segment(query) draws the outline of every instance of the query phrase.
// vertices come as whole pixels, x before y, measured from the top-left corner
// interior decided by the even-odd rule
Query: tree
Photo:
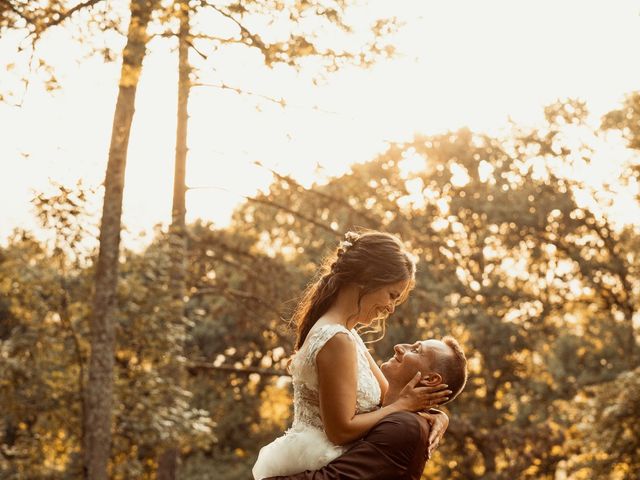
[[[637,478],[637,474],[640,470],[640,434],[637,421],[640,403],[640,373],[637,369],[622,373],[612,381],[590,387],[581,392],[573,401],[573,405],[565,405],[568,417],[573,421],[569,429],[569,439],[566,446],[572,454],[564,467],[577,478],[595,478],[610,479]]]
[[[118,97],[115,110],[112,134],[105,180],[105,190],[100,231],[100,246],[97,263],[93,307],[91,318],[91,351],[85,410],[85,463],[86,475],[93,479],[106,479],[111,441],[113,377],[113,356],[115,344],[114,316],[115,296],[118,277],[119,250],[123,188],[129,138],[134,111],[136,91],[148,39],[147,28],[153,11],[157,4],[154,0],[131,0],[131,16],[123,56]]]
[[[33,200],[39,223],[50,234],[47,242],[39,242],[27,232],[16,232],[0,256],[0,274],[4,280],[0,289],[0,317],[3,358],[0,377],[4,380],[0,395],[0,403],[3,407],[0,475],[4,478],[49,477],[55,470],[66,469],[77,474],[80,470],[79,447],[82,441],[82,404],[87,350],[85,322],[88,307],[83,301],[89,294],[90,286],[88,265],[91,253],[85,244],[95,237],[85,200],[93,193],[80,183],[72,187],[54,184],[51,193],[38,193]]]
[[[555,165],[572,163],[571,150],[563,144],[564,126],[552,120],[561,113],[580,110],[559,104],[548,107],[548,130],[516,131],[508,138],[493,138],[464,130],[436,136],[417,136],[411,143],[392,145],[384,155],[325,185],[304,189],[287,177],[277,177],[269,192],[246,203],[233,220],[256,234],[264,248],[290,253],[293,265],[314,265],[328,245],[335,243],[335,233],[360,225],[398,233],[421,258],[414,299],[396,313],[385,338],[375,345],[382,359],[393,341],[451,333],[460,338],[469,352],[472,377],[462,398],[450,406],[453,415],[443,452],[447,463],[434,462],[429,468],[451,478],[552,478],[561,460],[568,419],[557,412],[554,402],[573,398],[583,387],[609,381],[629,366],[638,365],[637,335],[632,322],[638,298],[630,293],[638,278],[628,250],[637,240],[637,233],[616,231],[606,217],[578,203],[573,192],[584,187],[567,177]],[[588,154],[587,144],[577,154]],[[414,165],[413,171],[402,173],[409,165]]]
[[[137,84],[148,38],[147,29],[152,13],[159,5],[158,1],[131,1],[131,18],[124,50],[119,93],[116,108],[105,183],[105,190],[91,325],[91,349],[85,407],[86,434],[84,440],[86,474],[100,479],[105,475],[109,448],[113,360],[108,358],[114,350],[114,323],[112,319],[118,268],[120,222],[126,153],[132,118]],[[194,42],[207,42],[216,49],[224,45],[243,45],[259,51],[268,67],[279,62],[299,67],[302,58],[316,57],[323,60],[327,69],[333,70],[347,61],[369,66],[377,56],[391,54],[391,48],[380,43],[380,38],[391,31],[390,22],[380,21],[372,27],[372,35],[363,49],[358,43],[339,49],[317,47],[328,37],[307,26],[307,18],[321,21],[325,28],[333,26],[348,36],[351,27],[343,20],[344,10],[350,2],[339,2],[335,8],[309,3],[287,6],[266,2],[255,2],[247,7],[243,4],[215,5],[205,1],[194,2],[179,2],[181,15],[189,9],[214,12],[220,22],[237,27],[237,34],[227,38],[202,32],[190,35],[188,19],[180,22],[183,65],[187,63],[185,43],[199,51]],[[83,8],[97,4],[98,0],[90,0],[69,8],[62,2],[52,2],[42,7],[33,7],[23,2],[4,0],[8,19],[2,26],[28,28],[35,39],[39,39],[47,28],[57,25]],[[261,17],[281,21],[286,19],[288,28],[284,37],[266,43],[262,37],[269,37],[268,29],[259,33],[254,29],[255,21]],[[176,191],[174,210],[184,216],[184,193]],[[176,299],[181,298],[178,268],[174,268]],[[169,23],[176,17],[169,7],[160,20]],[[174,215],[173,233],[179,232],[181,221]],[[186,156],[186,143],[177,144],[177,159],[182,151]],[[186,114],[186,95],[181,93],[180,101]],[[186,117],[180,127],[186,142]],[[185,183],[176,175],[176,185]],[[174,266],[180,263],[178,249]]]
[[[177,1],[175,9],[168,15],[167,24],[173,16],[179,21],[178,39],[179,75],[178,92],[178,115],[172,219],[170,237],[172,261],[170,282],[173,299],[172,306],[173,318],[177,329],[183,328],[184,300],[188,291],[185,284],[185,260],[187,252],[187,232],[185,226],[186,195],[187,127],[188,118],[187,107],[191,87],[189,49],[192,49],[207,61],[210,55],[202,53],[204,48],[195,46],[196,42],[203,42],[215,52],[223,47],[241,45],[251,49],[257,49],[263,57],[263,62],[268,66],[283,63],[300,68],[303,58],[314,57],[324,62],[328,70],[336,69],[340,64],[351,62],[369,65],[378,55],[391,53],[391,49],[383,50],[377,42],[392,29],[387,21],[379,21],[373,28],[374,43],[364,46],[357,44],[340,52],[329,49],[319,50],[314,43],[323,41],[320,35],[298,28],[304,24],[303,17],[311,17],[324,28],[335,27],[347,33],[350,29],[342,17],[349,2],[339,2],[335,9],[307,2],[290,6],[271,1],[233,2],[227,5],[216,5],[207,1]],[[228,39],[218,36],[215,28],[192,28],[190,18],[197,25],[197,14],[206,15],[215,14],[217,28],[227,31],[230,25],[237,33]],[[176,449],[168,449],[162,456],[159,463],[159,475],[163,478],[175,477]],[[271,36],[272,25],[276,20],[282,25],[286,19],[285,38],[274,43],[266,43],[262,38]],[[173,376],[180,376],[180,366],[174,366]],[[262,32],[258,33],[251,25],[263,25]],[[282,99],[277,102],[284,106],[286,101]],[[233,88],[221,83],[221,88]],[[167,32],[165,36],[172,36],[173,32]],[[204,64],[200,70],[208,68]]]
[[[288,265],[281,256],[273,258],[253,248],[255,239],[244,234],[243,230],[220,231],[207,224],[197,224],[189,228],[189,273],[187,283],[191,292],[186,311],[191,322],[184,353],[189,359],[189,390],[194,393],[194,407],[208,410],[216,426],[215,430],[217,442],[208,450],[189,448],[183,451],[184,462],[181,468],[181,476],[196,475],[243,479],[249,475],[256,446],[286,426],[265,418],[262,412],[262,400],[269,395],[282,395],[282,390],[271,389],[271,379],[277,378],[277,372],[285,373],[284,345],[290,342],[281,319],[287,309],[286,302],[296,294],[295,286],[304,281],[295,268]]]
[[[81,439],[81,399],[78,384],[82,371],[82,362],[78,360],[78,347],[74,337],[75,329],[82,314],[82,305],[78,303],[76,295],[88,293],[82,280],[85,276],[70,269],[58,270],[58,257],[53,255],[27,232],[16,232],[9,245],[1,251],[0,272],[3,280],[0,289],[0,315],[2,346],[0,365],[0,403],[2,407],[0,438],[0,477],[5,478],[44,478],[52,474],[55,469],[64,468],[68,462],[73,463],[74,452]]]
[[[640,151],[640,92],[636,91],[627,95],[623,103],[622,108],[609,112],[603,117],[601,128],[604,130],[618,130],[627,143],[628,147],[633,150]],[[636,155],[630,168],[629,174],[625,180],[628,182],[635,182],[636,186],[640,180],[640,160]],[[640,193],[636,197],[640,202]]]
[[[516,128],[500,139],[463,130],[442,135],[418,136],[326,183],[307,188],[277,171],[269,191],[247,200],[224,230],[202,222],[187,226],[185,329],[176,328],[171,287],[172,232],[159,229],[145,252],[122,251],[116,296],[113,445],[110,466],[110,478],[154,478],[160,473],[157,461],[168,446],[180,451],[179,478],[247,478],[259,447],[279,435],[289,422],[291,395],[286,366],[294,337],[284,320],[327,249],[335,245],[344,230],[360,225],[398,233],[419,258],[416,290],[387,323],[386,336],[373,345],[376,358],[387,359],[395,342],[453,334],[466,346],[472,376],[462,396],[448,407],[451,423],[444,442],[425,470],[426,477],[551,479],[564,473],[572,478],[623,478],[635,472],[638,350],[628,341],[638,333],[624,310],[638,311],[638,229],[613,227],[606,211],[580,201],[575,193],[585,188],[566,175],[566,165],[588,153],[589,137],[602,133],[585,126],[585,144],[564,142],[564,132],[578,124],[557,120],[569,110],[562,103],[548,108],[550,124],[533,131]],[[94,256],[79,263],[65,246],[79,236],[82,201],[75,188],[63,187],[51,195],[36,196],[44,226],[58,233],[50,244],[39,243],[27,233],[17,233],[0,252],[0,398],[0,477],[70,478],[80,473],[80,351],[86,360]],[[176,365],[184,365],[189,373],[181,384],[166,374]],[[381,334],[364,335],[372,341]],[[179,351],[189,360],[175,358]]]
[[[11,28],[27,29],[30,35],[34,37],[34,42],[41,37],[44,32],[53,27],[60,25],[65,22],[75,14],[84,9],[88,9],[99,3],[102,0],[88,0],[77,2],[70,8],[67,1],[61,0],[51,0],[35,5],[31,2],[18,0],[1,0],[0,3],[0,29]]]
[[[53,68],[38,52],[39,43],[47,32],[59,26],[66,26],[74,16],[83,11],[89,11],[102,0],[87,0],[80,2],[69,2],[65,0],[49,0],[41,2],[30,2],[26,0],[0,0],[0,36],[4,33],[14,31],[27,34],[17,45],[17,60],[7,65],[7,72],[20,76],[19,81],[23,86],[21,100],[15,100],[19,93],[20,88],[11,88],[12,82],[7,82],[8,87],[4,87],[0,93],[0,100],[20,106],[32,77],[38,74],[43,78],[45,88],[50,91],[56,90],[59,86]],[[20,68],[16,68],[16,62],[22,64]]]
[[[90,313],[95,254],[85,252],[84,240],[77,242],[87,218],[81,194],[73,187],[60,186],[53,194],[38,194],[35,201],[46,230],[55,232],[50,243],[39,242],[26,232],[18,232],[0,252],[0,333],[3,354],[0,358],[0,397],[3,413],[0,417],[0,478],[79,478],[82,474],[82,374],[88,358],[88,318]],[[193,394],[171,381],[164,372],[175,360],[167,354],[183,341],[174,329],[169,328],[171,298],[168,287],[169,280],[170,248],[166,235],[158,235],[157,242],[141,255],[124,251],[117,296],[117,306],[114,401],[115,425],[109,478],[157,478],[156,461],[165,445],[175,444],[198,451],[207,451],[215,440],[214,425],[206,411],[190,407]]]
[[[169,241],[171,246],[171,265],[169,286],[172,297],[171,308],[172,322],[183,338],[185,327],[185,297],[187,294],[186,275],[187,237],[185,218],[186,210],[186,179],[188,102],[190,87],[189,41],[190,29],[190,13],[188,1],[178,1],[176,4],[179,23],[178,42],[178,92],[177,121],[172,218],[170,229]],[[161,455],[158,461],[158,480],[171,480],[176,478],[179,449],[174,446],[166,449]],[[177,382],[183,384],[182,377],[184,372],[180,365],[172,365],[167,374],[176,379]],[[182,355],[182,343],[181,339],[175,347],[177,357]]]

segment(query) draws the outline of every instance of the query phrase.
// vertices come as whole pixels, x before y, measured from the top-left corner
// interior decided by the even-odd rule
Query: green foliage
[[[24,232],[16,232],[0,255],[0,303],[2,340],[0,356],[0,402],[4,408],[0,424],[2,434],[0,474],[3,478],[79,478],[81,469],[79,453],[82,436],[82,403],[88,348],[88,322],[93,274],[91,256],[79,262],[85,253],[77,249],[82,243],[82,234],[72,221],[64,222],[69,209],[77,208],[82,211],[81,193],[66,195],[67,189],[61,188],[60,193],[49,196],[39,195],[35,201],[43,226],[52,225],[54,237],[46,246]],[[175,354],[176,332],[166,328],[166,306],[171,301],[167,286],[168,244],[160,236],[158,248],[151,247],[142,255],[129,253],[123,265],[118,294],[118,348],[116,352],[116,386],[115,439],[112,451],[111,478],[153,478],[155,474],[155,459],[164,446],[174,444],[207,450],[216,439],[213,423],[207,411],[192,406],[193,393],[167,380],[164,368],[185,361]]]
[[[1,381],[0,400],[3,413],[1,421],[3,455],[0,459],[0,472],[4,478],[47,477],[51,472],[62,469],[77,448],[81,417],[79,392],[80,372],[77,361],[78,353],[73,330],[69,328],[83,315],[82,305],[68,298],[86,295],[87,278],[76,272],[66,275],[59,268],[59,262],[26,232],[16,232],[7,248],[2,251],[0,265],[0,295],[2,307],[2,340],[0,358],[0,377]]]
[[[640,150],[640,92],[636,91],[627,95],[621,108],[610,112],[605,115],[602,120],[602,129],[613,129],[621,131],[625,139],[628,143],[629,148]]]
[[[297,70],[311,69],[317,82],[325,73],[334,72],[346,65],[355,65],[365,68],[372,66],[377,60],[394,56],[394,49],[391,40],[399,26],[395,18],[381,18],[366,24],[355,22],[351,10],[361,6],[361,2],[350,0],[338,0],[329,4],[306,1],[288,2],[277,0],[232,1],[223,3],[206,0],[189,0],[181,2],[146,0],[137,4],[146,4],[154,11],[149,33],[168,40],[176,36],[181,8],[188,8],[191,21],[190,46],[200,57],[193,65],[203,83],[209,83],[205,74],[232,50],[243,48],[255,53],[257,61],[269,69],[277,65],[286,65]],[[39,83],[48,91],[53,92],[61,88],[56,75],[56,68],[47,59],[46,50],[38,48],[52,28],[63,24],[67,31],[78,43],[86,56],[98,55],[106,62],[115,61],[120,54],[114,51],[114,38],[125,35],[130,12],[127,8],[129,2],[116,2],[108,8],[97,8],[103,3],[99,0],[87,0],[80,2],[68,0],[2,0],[0,4],[0,34],[14,31],[20,33],[20,41],[15,43],[15,57],[7,67],[15,81],[0,89],[0,100],[15,105],[21,105],[26,90],[31,83]],[[224,76],[218,86],[240,92],[236,87],[227,85]],[[286,99],[275,100],[284,107]],[[220,82],[219,74],[215,81]]]
[[[169,285],[170,245],[168,234],[160,230],[144,253],[123,252],[117,298],[116,405],[111,471],[113,478],[154,478],[157,456],[166,446],[177,445],[181,453],[180,478],[247,479],[259,448],[284,430],[290,420],[290,390],[284,373],[294,337],[285,320],[322,257],[349,228],[364,227],[396,232],[419,258],[416,290],[388,321],[386,335],[372,346],[378,359],[387,358],[395,342],[453,334],[468,352],[471,377],[466,390],[449,408],[451,423],[442,445],[425,471],[428,478],[551,479],[564,472],[571,478],[631,478],[638,467],[638,329],[638,232],[636,227],[613,228],[608,217],[581,204],[574,192],[582,187],[561,167],[573,161],[572,152],[588,153],[588,145],[565,145],[566,129],[584,124],[586,107],[571,102],[547,108],[549,123],[543,130],[515,131],[500,139],[463,130],[435,136],[417,136],[326,184],[304,188],[288,177],[277,175],[269,191],[246,202],[235,213],[231,227],[222,230],[201,222],[188,227],[187,292],[184,324],[172,317]],[[79,251],[91,229],[82,233],[75,213],[82,213],[79,190],[59,188],[56,194],[35,199],[43,225],[52,231],[51,241],[41,243],[25,232],[17,232],[0,252],[0,403],[0,477],[74,478],[78,476],[83,367],[88,354],[88,300],[91,296],[93,254]],[[189,373],[184,381],[170,380],[176,367]]]
[[[565,129],[585,121],[586,106],[572,101],[547,108],[549,124],[545,130],[517,131],[509,138],[493,138],[463,130],[433,137],[419,136],[404,145],[392,145],[387,152],[368,164],[354,166],[351,173],[308,191],[283,176],[276,179],[269,192],[244,205],[235,215],[235,227],[254,230],[264,245],[292,255],[291,262],[303,266],[309,273],[342,231],[359,226],[382,229],[399,234],[421,258],[414,297],[389,322],[387,336],[375,346],[379,358],[387,357],[395,341],[453,333],[462,340],[469,354],[472,374],[466,392],[451,407],[450,440],[442,447],[443,458],[456,460],[441,467],[438,475],[450,478],[552,478],[562,459],[568,421],[553,408],[556,400],[573,398],[584,386],[607,381],[638,364],[637,334],[632,324],[638,301],[632,285],[637,284],[637,270],[631,260],[634,256],[625,237],[637,238],[637,231],[614,231],[607,218],[577,203],[574,192],[580,186],[557,165],[570,164],[572,149],[564,145]],[[585,143],[579,150],[585,155],[590,150]]]
[[[563,405],[569,417],[574,421],[570,428],[571,438],[566,444],[575,454],[567,465],[567,469],[574,474],[576,478],[594,478],[611,479],[636,478],[640,469],[640,431],[637,419],[640,414],[640,368],[620,374],[613,380],[586,389],[577,396],[571,405]]]
[[[640,90],[627,95],[621,109],[610,111],[603,117],[601,128],[604,130],[618,130],[627,143],[628,147],[635,150],[640,150]],[[637,191],[640,183],[640,161],[637,156],[633,159],[627,174],[621,179],[628,184],[634,184]],[[640,192],[635,196],[640,202]]]

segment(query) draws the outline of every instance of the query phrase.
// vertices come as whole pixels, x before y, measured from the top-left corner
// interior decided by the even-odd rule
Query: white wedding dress
[[[326,465],[345,451],[346,447],[336,445],[329,441],[324,431],[319,408],[318,379],[315,360],[317,354],[330,338],[339,333],[347,333],[355,340],[357,353],[357,389],[356,414],[365,413],[376,409],[380,403],[381,392],[379,384],[370,368],[366,353],[366,346],[355,330],[350,331],[342,325],[329,324],[313,327],[299,351],[294,355],[291,365],[294,394],[294,418],[292,427],[283,435],[261,449],[252,471],[255,480],[282,475],[290,475],[308,470],[316,470]],[[336,371],[335,375],[340,375],[340,371]]]

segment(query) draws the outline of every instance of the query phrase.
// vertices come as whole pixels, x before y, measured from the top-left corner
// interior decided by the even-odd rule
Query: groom
[[[326,466],[316,471],[306,471],[295,475],[271,477],[268,480],[419,480],[429,456],[429,442],[430,426],[426,419],[417,414],[406,412],[397,412],[387,416],[372,428],[364,438],[354,443],[349,450]],[[390,385],[383,400],[383,405],[389,404],[397,399],[401,391],[415,376],[417,372],[421,372],[425,383],[430,387],[444,382],[452,392],[447,403],[454,399],[464,388],[467,379],[466,356],[458,343],[453,337],[445,337],[441,341],[433,339],[407,344],[395,345],[395,355],[380,366]]]

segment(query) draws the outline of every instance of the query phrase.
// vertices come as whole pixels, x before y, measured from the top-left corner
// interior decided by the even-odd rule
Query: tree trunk
[[[178,449],[170,447],[164,450],[160,455],[158,459],[158,463],[157,480],[174,480],[177,478],[178,456]]]
[[[90,336],[91,350],[89,362],[89,373],[85,400],[84,433],[84,476],[93,480],[106,480],[108,476],[107,470],[110,453],[111,439],[113,380],[115,333],[113,313],[117,283],[123,188],[128,144],[133,116],[136,92],[148,38],[147,28],[155,0],[131,0],[131,16],[123,58],[118,96],[114,116],[108,163],[104,185],[105,190],[100,235],[100,245],[96,272],[92,314],[90,320]]]
[[[176,143],[172,214],[172,221],[170,230],[171,258],[170,290],[174,303],[175,313],[184,314],[184,296],[186,292],[185,276],[186,252],[186,234],[185,225],[186,203],[185,199],[186,191],[186,167],[187,147],[188,99],[190,91],[190,67],[188,58],[189,16],[188,2],[182,0],[180,14],[179,49],[179,72]]]
[[[178,328],[184,328],[184,324],[186,285],[186,225],[185,217],[186,213],[186,169],[187,147],[188,99],[190,91],[190,68],[188,56],[190,27],[189,22],[189,8],[188,1],[181,0],[179,14],[180,19],[178,64],[179,68],[178,91],[177,121],[172,218],[169,237],[171,265],[170,269],[169,286],[171,297],[171,319],[177,324]],[[176,445],[165,449],[159,456],[157,476],[158,480],[176,480],[179,461],[179,449]],[[177,384],[183,384],[184,369],[173,361],[167,372]],[[175,345],[176,351],[176,356],[182,354],[182,345]]]

